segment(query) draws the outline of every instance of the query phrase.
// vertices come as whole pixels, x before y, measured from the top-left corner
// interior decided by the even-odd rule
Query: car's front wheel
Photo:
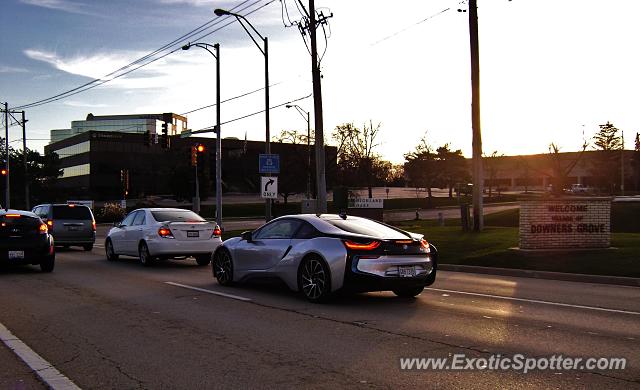
[[[106,257],[108,261],[117,261],[119,257],[120,256],[115,253],[112,242],[109,238],[105,243],[105,247]]]
[[[330,273],[328,268],[324,261],[319,258],[314,256],[305,258],[301,263],[298,274],[298,285],[299,289],[310,302],[321,302],[326,300],[331,294],[331,286]]]
[[[413,298],[420,294],[424,289],[425,288],[421,286],[419,287],[407,288],[395,289],[394,288],[393,293],[399,297],[408,298]]]
[[[139,246],[139,259],[140,263],[144,266],[151,266],[153,263],[153,257],[150,255],[148,247],[146,243],[142,242]]]
[[[221,249],[216,251],[213,258],[213,264],[212,269],[213,275],[221,286],[229,286],[233,284],[233,261],[231,255],[227,249]]]
[[[207,254],[203,255],[196,255],[195,258],[198,265],[199,266],[205,266],[209,264],[211,260],[211,256],[210,254]]]
[[[47,273],[52,272],[55,266],[55,254],[51,255],[49,255],[44,258],[40,263],[40,268],[42,272],[46,272]]]

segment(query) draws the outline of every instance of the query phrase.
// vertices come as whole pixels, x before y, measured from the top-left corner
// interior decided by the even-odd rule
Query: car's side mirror
[[[241,234],[241,238],[242,240],[246,240],[247,242],[251,242],[252,240],[252,232],[250,231],[246,231]]]
[[[121,221],[119,222],[115,222],[114,221],[113,226],[116,227],[120,228],[122,226],[122,222]]]

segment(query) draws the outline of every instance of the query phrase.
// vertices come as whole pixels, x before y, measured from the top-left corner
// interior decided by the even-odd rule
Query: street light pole
[[[5,208],[7,211],[10,207],[10,175],[9,171],[10,165],[9,159],[10,155],[9,150],[9,115],[8,104],[6,101],[4,104],[4,110],[5,118],[4,116],[5,124],[5,147],[6,161],[5,165],[6,173],[5,179],[6,185],[5,190]]]
[[[189,43],[181,48],[188,51],[191,46],[195,46],[207,50],[216,60],[216,126],[215,130],[216,136],[215,156],[216,162],[216,222],[222,229],[222,187],[221,168],[222,152],[221,137],[220,94],[220,45],[217,43],[213,45],[205,43],[200,42],[196,43]],[[215,53],[210,50],[209,47],[214,47]],[[197,174],[196,176],[196,184],[197,182]],[[199,198],[199,192],[197,192],[198,196]]]
[[[307,199],[311,199],[310,193],[311,195],[311,159],[310,136],[310,112],[303,109],[297,105],[286,105],[287,108],[295,108],[306,121],[308,126],[307,127],[307,149],[308,153],[307,170],[307,190],[306,195]]]
[[[27,155],[26,132],[26,124],[27,120],[25,118],[25,111],[21,111],[22,127],[23,152],[24,177],[25,204],[25,210],[30,210],[29,197],[30,199],[29,192],[29,182],[27,172],[28,169],[27,165]]]
[[[479,54],[478,31],[477,0],[469,0],[469,20],[470,42],[471,70],[472,98],[472,170],[473,192],[473,230],[478,232],[483,230],[483,173],[481,127],[480,114],[480,87]]]
[[[242,15],[221,9],[215,9],[214,14],[218,16],[234,16],[264,56],[265,63],[265,67],[264,71],[265,75],[265,129],[266,135],[265,151],[268,155],[271,153],[270,140],[270,128],[269,85],[268,49],[268,41],[267,37],[263,37],[247,19]],[[265,199],[265,219],[268,223],[271,219],[272,212],[271,207],[271,199]],[[261,48],[260,45],[244,24],[243,20],[263,42],[263,46]],[[271,174],[267,174],[269,177]]]

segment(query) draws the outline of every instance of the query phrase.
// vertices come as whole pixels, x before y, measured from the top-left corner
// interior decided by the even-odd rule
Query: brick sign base
[[[521,200],[520,212],[519,233],[520,239],[519,243],[520,249],[573,249],[606,248],[610,247],[610,230],[611,198],[595,197],[568,197],[545,200]]]

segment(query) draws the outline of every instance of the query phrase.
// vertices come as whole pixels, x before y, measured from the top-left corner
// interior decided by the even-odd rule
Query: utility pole
[[[265,69],[264,68],[265,76],[265,114],[266,136],[266,154],[271,154],[270,137],[270,123],[269,88],[268,46],[268,38],[264,37],[263,41],[264,47],[264,51]],[[268,198],[269,199],[265,199],[265,221],[268,222],[272,219],[272,199]],[[271,176],[271,174],[267,174],[267,176]]]
[[[620,187],[621,191],[621,195],[624,196],[625,189],[624,182],[625,175],[624,170],[624,132],[622,129],[621,138],[622,145],[621,150],[621,185]]]
[[[216,222],[219,227],[222,228],[222,190],[221,177],[222,171],[221,167],[222,155],[221,134],[220,93],[220,46],[217,42],[214,46],[216,61],[216,120],[217,124],[216,129],[216,168]]]
[[[472,99],[472,148],[473,202],[473,230],[478,232],[483,230],[483,175],[482,152],[480,109],[479,48],[478,31],[477,0],[469,0],[469,23],[470,45],[471,69]]]
[[[25,210],[30,210],[29,182],[28,173],[27,153],[26,134],[26,126],[25,111],[21,111],[22,117],[22,129],[23,151],[24,178],[25,203]]]
[[[324,134],[323,129],[323,116],[321,84],[320,70],[318,65],[317,56],[316,27],[316,21],[315,0],[309,0],[309,13],[310,23],[309,27],[310,33],[313,93],[314,103],[315,137],[316,173],[317,199],[316,213],[327,213],[326,177],[325,168]]]
[[[5,165],[6,173],[5,179],[6,183],[5,200],[5,208],[7,211],[10,207],[10,177],[9,166],[10,168],[9,159],[10,156],[9,151],[9,115],[8,104],[6,101],[4,104],[5,134],[5,145],[6,161]]]

